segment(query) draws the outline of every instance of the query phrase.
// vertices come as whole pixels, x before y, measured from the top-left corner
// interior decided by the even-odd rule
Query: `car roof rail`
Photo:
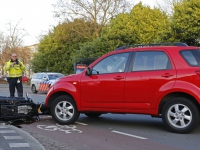
[[[189,46],[187,44],[180,42],[173,42],[169,43],[154,43],[150,44],[152,43],[148,44],[137,44],[125,46],[117,47],[119,48],[115,49],[115,51],[118,50],[122,50],[127,48],[142,47],[146,47],[161,46]]]

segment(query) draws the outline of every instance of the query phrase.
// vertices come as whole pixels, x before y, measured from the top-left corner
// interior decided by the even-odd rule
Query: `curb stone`
[[[27,130],[27,129],[23,127],[22,130],[23,130],[30,133],[31,137],[32,136],[36,139],[41,143],[42,143],[45,148],[45,149],[50,150],[78,150],[68,144],[66,143],[62,143],[47,137],[40,134],[36,132],[31,132]]]
[[[25,139],[27,140],[27,141],[30,145],[33,150],[45,150],[45,149],[41,143],[39,142],[32,136],[27,132],[14,126],[10,125],[7,126],[9,127],[15,131],[19,134]]]

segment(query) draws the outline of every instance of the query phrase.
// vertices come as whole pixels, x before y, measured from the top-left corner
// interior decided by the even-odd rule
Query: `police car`
[[[41,83],[45,82],[49,84],[49,86],[50,86],[56,82],[60,77],[65,76],[61,73],[49,72],[48,73],[42,72],[40,73],[38,73],[34,74],[31,80],[31,89],[33,93],[37,93],[39,89]]]

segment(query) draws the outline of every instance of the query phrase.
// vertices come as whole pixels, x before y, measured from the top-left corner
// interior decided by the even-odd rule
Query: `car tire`
[[[99,116],[103,113],[84,113],[87,117],[94,118],[100,117]]]
[[[52,117],[54,120],[56,122],[62,125],[64,125],[73,124],[78,118],[80,114],[77,109],[76,103],[75,103],[74,99],[69,96],[65,95],[61,96],[60,96],[56,98],[53,102],[51,106],[51,113]]]
[[[178,97],[172,99],[165,104],[163,109],[162,112],[162,119],[165,126],[171,131],[177,133],[181,133],[183,134],[188,133],[192,131],[198,126],[199,122],[199,111],[197,107],[191,100],[183,97]]]
[[[31,90],[33,93],[37,93],[39,91],[36,90],[36,86],[34,84],[31,86]]]

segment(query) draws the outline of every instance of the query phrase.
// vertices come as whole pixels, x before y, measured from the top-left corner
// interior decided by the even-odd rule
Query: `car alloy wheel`
[[[162,113],[162,119],[164,124],[170,131],[178,133],[188,133],[192,131],[198,126],[199,122],[199,111],[195,103],[190,99],[183,97],[175,97],[177,98],[173,98],[167,102],[166,103],[163,108]]]
[[[50,109],[51,113],[52,116],[55,121],[56,122],[63,125],[70,124],[74,123],[78,118],[80,114],[80,112],[78,112],[76,104],[74,100],[71,96],[66,95],[62,95],[62,96],[57,97],[53,102]]]
[[[74,108],[73,106],[70,102],[62,101],[58,103],[55,107],[55,113],[56,115],[59,119],[64,121],[69,120],[73,117],[74,113]]]
[[[182,104],[175,104],[171,106],[168,111],[167,114],[168,119],[172,126],[173,125],[175,127],[180,128],[184,128],[186,127],[191,123],[192,119],[192,114],[190,109],[186,106]]]

